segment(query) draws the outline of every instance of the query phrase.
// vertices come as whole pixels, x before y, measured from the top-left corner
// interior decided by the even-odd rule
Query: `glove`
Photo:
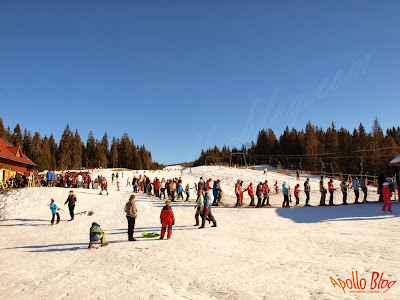
[[[175,219],[172,224],[173,225],[175,225]]]
[[[162,220],[160,218],[160,224],[162,224]]]

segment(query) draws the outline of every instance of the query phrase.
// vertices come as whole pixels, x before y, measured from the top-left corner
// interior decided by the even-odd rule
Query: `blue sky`
[[[0,1],[0,116],[12,129],[18,123],[32,131],[39,131],[42,135],[53,133],[58,140],[67,123],[86,140],[90,129],[99,140],[106,131],[109,136],[121,137],[126,132],[139,144],[144,144],[152,153],[154,160],[167,164],[193,160],[199,156],[201,150],[216,145],[238,146],[255,139],[259,130],[272,127],[278,137],[286,126],[303,129],[308,120],[325,129],[334,121],[337,127],[355,128],[361,121],[369,131],[376,116],[383,128],[399,126],[400,92],[400,1],[135,1]]]

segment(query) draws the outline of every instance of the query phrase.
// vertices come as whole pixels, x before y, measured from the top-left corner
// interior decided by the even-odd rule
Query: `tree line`
[[[221,150],[216,146],[207,150],[203,150],[199,158],[190,165],[196,166],[213,163],[228,164],[228,163],[244,165],[243,155],[235,155],[231,157],[231,153],[244,153],[247,164],[269,164],[275,167],[298,169],[319,172],[353,174],[379,174],[383,171],[387,175],[393,175],[394,169],[389,166],[389,162],[400,153],[400,127],[391,127],[384,132],[376,118],[371,129],[368,133],[362,123],[351,132],[344,128],[337,129],[333,121],[329,128],[325,130],[308,122],[304,130],[289,129],[287,126],[278,139],[272,129],[264,129],[258,132],[256,140],[240,148],[223,146]]]
[[[152,161],[151,153],[146,149],[144,145],[138,147],[126,132],[120,139],[113,137],[111,145],[109,145],[108,136],[106,132],[100,141],[95,139],[92,130],[89,134],[85,144],[76,128],[75,133],[70,129],[68,123],[57,145],[53,135],[42,137],[39,132],[35,132],[33,136],[30,131],[25,128],[23,134],[19,124],[17,124],[12,132],[9,126],[5,128],[2,120],[0,117],[0,138],[3,138],[13,145],[21,148],[22,152],[34,162],[35,162],[39,171],[46,170],[71,169],[84,168],[114,168],[121,167],[133,169],[159,169],[164,166]]]

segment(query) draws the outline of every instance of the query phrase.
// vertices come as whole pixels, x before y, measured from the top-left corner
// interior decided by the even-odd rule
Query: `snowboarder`
[[[162,209],[160,216],[160,220],[162,225],[160,239],[163,239],[165,235],[168,226],[167,240],[168,239],[170,239],[172,232],[172,227],[175,223],[175,219],[174,214],[171,207],[171,202],[172,201],[169,200],[165,201],[165,205]]]
[[[60,216],[58,211],[59,211],[60,208],[54,203],[56,201],[53,199],[51,199],[50,208],[52,215],[51,223],[52,225],[54,224],[54,220],[57,215],[57,219],[56,224],[59,224],[60,220]]]
[[[282,185],[282,192],[284,196],[284,200],[282,206],[283,207],[290,207],[289,202],[289,193],[287,185],[286,187],[286,182],[284,181]]]
[[[70,222],[71,221],[74,220],[74,214],[75,202],[77,201],[75,193],[74,195],[72,189],[69,193],[69,195],[65,203],[64,202],[64,207],[68,202],[69,211],[71,218]]]
[[[137,240],[133,237],[135,224],[135,220],[137,217],[137,209],[135,201],[135,195],[132,194],[130,197],[128,202],[126,203],[124,211],[125,211],[127,220],[128,222],[128,240],[131,241],[135,241]]]
[[[388,182],[384,182],[382,186],[382,193],[384,201],[384,203],[382,207],[382,211],[383,213],[387,210],[390,214],[392,211],[391,194],[391,192],[389,188],[389,184]]]
[[[93,222],[90,229],[90,240],[88,248],[90,249],[94,247],[94,243],[95,244],[99,242],[101,243],[101,247],[106,246],[109,244],[105,242],[105,235],[103,231],[100,227],[100,225],[94,222]]]
[[[330,194],[329,205],[330,206],[334,206],[334,191],[336,190],[333,185],[333,179],[329,179],[331,180],[328,183],[328,189]]]

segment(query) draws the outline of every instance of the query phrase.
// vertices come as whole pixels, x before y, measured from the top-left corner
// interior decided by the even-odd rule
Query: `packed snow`
[[[353,293],[333,285],[330,278],[344,280],[352,277],[352,272],[367,280],[367,291],[374,272],[384,273],[382,279],[391,282],[400,279],[399,203],[393,202],[393,214],[381,213],[381,203],[374,202],[356,205],[316,207],[319,202],[319,179],[311,178],[311,207],[281,208],[283,197],[281,193],[271,195],[271,207],[255,208],[247,207],[250,200],[246,193],[244,199],[245,207],[235,208],[234,185],[237,179],[242,179],[246,188],[249,182],[256,184],[267,179],[272,191],[276,179],[280,188],[285,180],[293,190],[295,184],[300,183],[300,203],[304,205],[305,197],[302,191],[305,174],[298,182],[295,177],[271,171],[264,174],[264,168],[245,169],[210,166],[187,168],[172,166],[160,171],[124,171],[124,178],[120,177],[121,191],[111,184],[112,169],[102,170],[92,176],[103,175],[108,179],[109,195],[99,196],[100,190],[86,189],[73,189],[78,201],[74,212],[94,211],[93,215],[84,214],[76,215],[75,220],[69,221],[68,207],[63,205],[67,198],[69,189],[53,187],[27,188],[0,194],[0,226],[1,242],[0,299],[246,299],[376,299],[383,296],[387,299],[400,299],[400,283],[394,283],[388,291],[375,289],[373,293]],[[219,226],[212,229],[208,223],[202,231],[194,226],[195,202],[193,191],[189,202],[178,201],[172,204],[176,220],[171,240],[141,237],[142,231],[160,233],[159,214],[165,202],[141,193],[135,194],[138,213],[134,235],[138,241],[132,242],[127,240],[127,222],[123,208],[132,193],[132,187],[126,187],[126,180],[145,173],[150,179],[182,177],[184,187],[189,182],[191,189],[200,177],[220,180],[224,193],[223,206],[211,208]],[[92,222],[99,222],[105,233],[109,246],[88,250],[89,230]],[[52,197],[60,208],[61,222],[57,225],[50,225],[51,214],[48,205]],[[368,199],[377,201],[376,189],[370,188]],[[341,204],[341,192],[335,191],[335,204]],[[354,203],[353,191],[349,190],[348,203]],[[338,180],[333,183],[340,191]]]

